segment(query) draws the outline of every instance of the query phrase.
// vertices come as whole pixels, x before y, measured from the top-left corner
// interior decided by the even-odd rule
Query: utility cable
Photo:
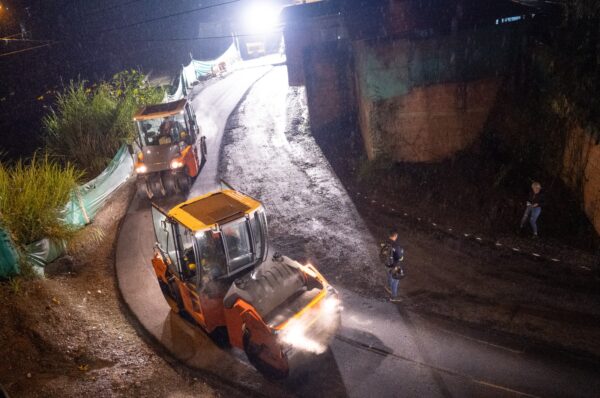
[[[237,3],[242,0],[230,0],[222,3],[214,4],[180,12],[140,21],[129,24],[111,28],[101,30],[89,33],[89,34],[106,33],[129,28],[139,26],[148,23],[166,19],[187,14],[218,7],[227,5]]]
[[[7,56],[21,53],[44,47],[48,47],[52,45],[58,43],[56,42],[52,42],[36,46],[14,51],[5,53],[0,53],[0,57],[4,57]]]
[[[209,9],[236,3],[240,2],[242,0],[231,0],[225,2],[214,4],[180,12],[140,21],[133,23],[112,28],[97,31],[89,33],[88,35],[99,33],[105,33],[123,29],[125,29],[161,20],[183,15]],[[158,39],[146,39],[130,40],[137,42],[156,42],[179,41],[205,40],[230,38],[232,36],[228,35],[226,36],[210,36],[204,37],[182,38]],[[6,53],[0,53],[0,56],[6,56],[23,52],[46,46],[53,44],[66,42],[66,40],[57,39],[49,40],[38,40],[22,39],[19,41],[46,42],[46,44],[25,49]],[[72,41],[91,43],[102,43],[99,41],[94,41],[70,39]],[[20,35],[22,33],[17,33],[0,39],[1,40]],[[238,34],[237,37],[256,36],[253,34]],[[142,0],[132,0],[130,1],[119,6],[122,6]],[[76,0],[71,0],[71,2],[78,1]],[[70,0],[66,0],[67,4]]]
[[[33,42],[42,43],[55,42],[55,40],[45,40],[27,39],[23,39],[5,38],[0,38],[0,41],[9,42]]]
[[[163,39],[137,39],[123,40],[123,42],[133,42],[137,43],[144,42],[170,42],[185,41],[206,40],[229,39],[233,39],[243,37],[251,37],[262,36],[262,34],[237,34],[233,35],[210,36],[196,37],[167,38]],[[60,40],[22,40],[25,41],[29,41],[46,43],[47,44],[28,48],[22,50],[5,53],[0,53],[0,57],[15,54],[50,45],[59,44],[64,44],[75,41],[79,43],[92,44],[109,44],[107,40],[92,40],[62,39]],[[278,29],[267,34],[279,33],[282,31]]]
[[[182,37],[178,37],[159,39],[146,38],[144,39],[126,39],[121,42],[167,42],[186,41],[205,40],[228,39],[232,39],[244,37],[251,37],[264,36],[264,34],[245,33],[243,34],[221,35],[215,36]],[[92,43],[96,44],[101,43],[106,43],[106,40],[84,40],[80,43]],[[281,33],[283,31],[281,29],[277,29],[270,32],[266,35],[277,33]]]
[[[20,33],[17,33],[7,36],[0,38],[0,40],[3,40],[12,38],[16,36],[22,35],[22,32],[18,32]]]
[[[131,1],[114,5],[106,8],[97,9],[83,15],[85,16],[89,16],[108,11],[118,8],[123,7],[142,1],[143,0],[131,0]]]

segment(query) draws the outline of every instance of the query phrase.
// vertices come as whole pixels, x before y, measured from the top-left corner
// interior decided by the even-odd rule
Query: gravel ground
[[[114,266],[114,244],[119,223],[125,213],[135,186],[129,182],[115,194],[90,226],[86,228],[71,254],[73,262],[58,269],[56,275],[46,279],[32,280],[19,279],[0,284],[0,354],[0,382],[13,397],[67,397],[80,396],[103,397],[217,397],[222,396],[233,397],[242,396],[234,390],[167,362],[140,336],[122,308],[115,283]]]
[[[350,199],[358,189],[370,193],[342,173],[336,174],[311,134],[303,89],[287,87],[285,67],[279,67],[258,82],[230,121],[226,130],[220,168],[222,176],[236,187],[260,199],[266,204],[269,216],[271,238],[275,248],[293,257],[314,262],[328,278],[348,289],[366,296],[383,298],[384,273],[377,259],[378,241],[383,241],[388,230],[393,227],[400,230],[401,240],[406,250],[408,277],[401,282],[401,293],[405,298],[402,308],[439,320],[465,325],[487,333],[492,333],[546,347],[565,349],[588,355],[600,356],[600,297],[597,290],[597,280],[588,272],[581,272],[566,265],[543,262],[448,235],[387,211],[367,200]],[[379,197],[388,206],[402,206],[402,196]],[[343,176],[343,185],[338,176]]]
[[[351,287],[356,291],[366,294],[375,287],[380,287],[380,280],[385,276],[378,262],[377,245],[342,185],[312,137],[308,125],[308,115],[305,97],[298,89],[287,89],[287,73],[285,67],[278,67],[257,83],[229,121],[225,133],[219,174],[233,186],[261,200],[265,205],[268,212],[271,243],[275,249],[300,261],[311,261],[331,280]]]

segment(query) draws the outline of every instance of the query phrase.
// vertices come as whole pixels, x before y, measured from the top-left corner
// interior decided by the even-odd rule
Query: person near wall
[[[388,236],[388,242],[381,244],[380,257],[387,269],[388,286],[386,286],[386,290],[390,295],[390,301],[395,302],[400,302],[401,300],[398,296],[398,291],[400,279],[404,278],[404,270],[401,264],[404,258],[404,250],[400,245],[398,238],[398,232],[393,229]]]
[[[538,237],[538,230],[537,221],[541,213],[544,200],[542,191],[542,187],[540,183],[536,181],[534,181],[531,186],[531,190],[526,204],[526,208],[522,217],[520,225],[520,228],[522,231],[528,220],[532,230],[534,237]]]

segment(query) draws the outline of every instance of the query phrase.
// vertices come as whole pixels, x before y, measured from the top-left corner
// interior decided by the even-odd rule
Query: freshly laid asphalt
[[[147,199],[136,195],[131,204],[120,230],[116,253],[116,270],[119,288],[124,301],[142,327],[163,347],[174,357],[193,368],[201,369],[233,381],[252,390],[259,389],[267,394],[281,395],[283,392],[256,373],[254,368],[220,349],[200,330],[194,327],[173,313],[163,298],[157,283],[157,279],[149,262],[152,256],[155,239],[151,221],[150,203]],[[203,89],[201,95],[196,95],[192,101],[197,114],[197,119],[207,140],[207,161],[203,168],[192,189],[192,194],[197,194],[218,187],[217,171],[219,150],[222,133],[226,120],[251,85],[267,71],[267,66],[237,71],[234,76],[230,76]],[[158,202],[161,207],[167,208],[183,198],[170,198],[171,202]]]
[[[169,354],[191,368],[214,375],[257,395],[270,396],[298,396],[457,397],[474,396],[497,397],[525,396],[530,397],[597,396],[600,391],[600,374],[588,364],[533,352],[526,347],[496,344],[465,331],[430,323],[394,304],[362,297],[350,291],[339,289],[344,306],[342,327],[328,351],[289,379],[281,382],[268,381],[246,361],[243,354],[235,350],[219,348],[200,330],[171,312],[160,291],[150,261],[154,240],[148,199],[136,197],[132,202],[120,231],[116,255],[116,270],[119,288],[125,303],[141,327]],[[261,78],[270,79],[269,66],[240,70],[194,94],[192,102],[199,122],[207,139],[208,159],[191,192],[193,196],[219,187],[218,169],[222,135],[227,120],[247,91]],[[184,198],[172,198],[160,205],[167,208]]]

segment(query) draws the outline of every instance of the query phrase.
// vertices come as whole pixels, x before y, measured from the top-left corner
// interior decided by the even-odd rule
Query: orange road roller
[[[150,198],[167,195],[173,193],[188,192],[206,159],[207,150],[205,137],[201,135],[200,129],[190,103],[185,98],[172,102],[145,106],[133,117],[138,133],[135,141],[138,150],[135,156],[135,169],[137,176],[138,192],[145,194]]]
[[[178,205],[166,213],[153,204],[152,211],[156,242],[152,263],[162,292],[173,311],[184,314],[212,336],[223,338],[233,347],[244,350],[249,361],[262,373],[271,378],[285,378],[296,364],[326,351],[340,324],[341,307],[337,292],[313,265],[300,263],[277,253],[269,254],[267,219],[262,203],[231,188],[194,198]]]

